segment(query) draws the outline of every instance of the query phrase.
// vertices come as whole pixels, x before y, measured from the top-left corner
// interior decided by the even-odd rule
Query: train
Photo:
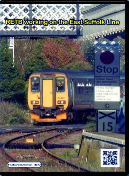
[[[65,120],[66,121],[73,121],[71,120],[78,121],[82,119],[80,118],[84,118],[90,113],[94,113],[95,109],[94,108],[94,70],[90,71],[76,70],[67,70],[51,68],[47,68],[39,71],[30,75],[29,79],[28,92],[28,105],[31,111],[31,121],[32,123],[39,122],[43,123],[44,122],[57,122]],[[121,73],[120,78],[120,85],[123,86],[125,82],[125,75]]]

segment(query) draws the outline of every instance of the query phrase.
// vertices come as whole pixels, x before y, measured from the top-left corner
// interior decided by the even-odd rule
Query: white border
[[[9,167],[41,167],[41,163],[39,162],[10,162],[6,165]]]
[[[101,167],[120,167],[120,149],[100,149],[100,159]],[[118,152],[117,157],[117,165],[103,165],[103,151],[113,151],[111,152],[116,151]]]

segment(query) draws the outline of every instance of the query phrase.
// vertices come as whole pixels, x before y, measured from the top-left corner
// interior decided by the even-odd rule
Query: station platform
[[[87,132],[84,130],[83,129],[82,135],[85,136],[100,140],[111,142],[119,144],[125,145],[125,134],[116,133],[106,132]]]
[[[94,162],[94,165],[97,165],[97,169],[98,168],[102,171],[104,170],[101,170],[108,166],[102,166],[103,162],[103,159],[107,161],[110,165],[110,167],[115,170],[111,170],[116,172],[116,165],[113,166],[111,162],[110,164],[110,161],[113,161],[108,159],[109,155],[106,153],[103,157],[103,152],[101,151],[105,151],[110,153],[111,151],[115,151],[115,150],[119,151],[117,154],[119,158],[119,160],[117,164],[119,163],[119,165],[117,171],[118,172],[125,172],[125,134],[116,133],[108,132],[88,132],[85,130],[83,130],[82,135],[81,143],[80,148],[79,157],[82,161],[90,164],[91,166]]]
[[[112,137],[125,140],[125,134],[116,133],[106,132],[94,132],[94,134],[102,135],[110,137]]]

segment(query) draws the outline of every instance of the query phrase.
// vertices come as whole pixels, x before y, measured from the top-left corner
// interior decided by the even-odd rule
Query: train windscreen
[[[64,92],[65,90],[65,78],[63,77],[56,77],[56,91],[59,92]]]
[[[31,80],[31,92],[39,92],[40,90],[40,78],[38,77],[32,77]]]

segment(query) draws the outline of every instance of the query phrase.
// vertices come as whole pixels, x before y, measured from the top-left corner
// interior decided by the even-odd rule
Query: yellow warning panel
[[[53,107],[53,80],[43,80],[43,107]]]
[[[32,138],[27,138],[26,141],[26,143],[34,143],[34,139]]]

